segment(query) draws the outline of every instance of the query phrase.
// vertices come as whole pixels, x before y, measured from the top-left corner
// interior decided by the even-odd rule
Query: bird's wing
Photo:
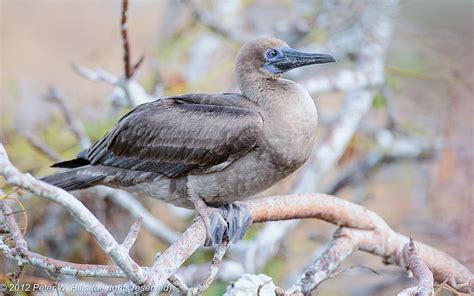
[[[125,115],[111,131],[90,148],[87,158],[93,164],[100,164],[113,167],[164,174],[169,177],[175,177],[191,173],[200,173],[223,169],[233,161],[253,149],[257,143],[263,127],[263,120],[258,111],[247,108],[232,106],[225,102],[229,95],[227,95],[226,100],[220,100],[223,104],[204,104],[195,97],[191,99],[182,96],[163,99],[141,105]]]

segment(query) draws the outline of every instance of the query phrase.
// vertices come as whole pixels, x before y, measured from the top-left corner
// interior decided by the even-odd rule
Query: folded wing
[[[99,164],[114,167],[139,171],[154,172],[163,174],[169,177],[176,177],[192,173],[202,173],[223,169],[233,161],[249,152],[256,146],[263,127],[263,120],[259,113],[252,109],[226,103],[221,105],[211,104],[201,104],[195,97],[190,101],[184,97],[168,98],[145,104],[139,106],[124,116],[112,130],[89,149],[87,159],[92,165]],[[225,100],[229,100],[228,94],[223,94]]]

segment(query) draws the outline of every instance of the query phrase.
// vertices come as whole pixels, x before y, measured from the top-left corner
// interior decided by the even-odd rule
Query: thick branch
[[[337,225],[346,227],[341,235],[349,237],[357,242],[359,250],[371,253],[381,257],[388,263],[397,264],[401,266],[407,266],[403,254],[403,248],[409,238],[392,230],[381,217],[363,207],[329,195],[313,193],[314,194],[277,196],[251,200],[246,202],[255,222],[259,222],[301,218],[318,218]],[[205,237],[205,228],[202,220],[197,220],[177,241],[158,258],[153,267],[153,279],[159,279],[155,284],[163,284],[162,279],[166,279],[175,272],[192,253],[203,244]],[[420,256],[433,272],[435,280],[441,282],[448,277],[453,277],[456,283],[466,283],[473,277],[472,273],[459,262],[443,252],[421,243],[417,243]]]

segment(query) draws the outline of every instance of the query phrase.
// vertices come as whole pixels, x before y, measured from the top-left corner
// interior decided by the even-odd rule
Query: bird
[[[196,93],[164,97],[138,106],[123,116],[114,127],[88,149],[79,152],[75,159],[56,163],[51,167],[68,169],[42,178],[43,181],[69,191],[102,185],[125,190],[132,193],[140,193],[180,207],[195,209],[202,218],[206,229],[205,246],[219,245],[224,240],[232,242],[241,240],[252,223],[251,215],[243,200],[264,191],[296,171],[308,160],[314,145],[318,120],[317,109],[311,96],[301,85],[282,77],[283,73],[302,66],[335,62],[332,55],[297,51],[280,39],[267,37],[246,42],[240,49],[237,55],[235,71],[237,83],[241,93],[229,93],[213,94]]]

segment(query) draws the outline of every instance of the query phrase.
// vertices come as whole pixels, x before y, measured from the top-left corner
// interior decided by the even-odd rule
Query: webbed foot
[[[246,232],[252,224],[252,217],[247,207],[242,202],[237,202],[224,205],[218,208],[208,206],[201,200],[197,200],[195,204],[196,209],[203,220],[206,227],[206,237],[205,246],[219,245],[225,237],[230,242],[235,242],[243,238]]]

